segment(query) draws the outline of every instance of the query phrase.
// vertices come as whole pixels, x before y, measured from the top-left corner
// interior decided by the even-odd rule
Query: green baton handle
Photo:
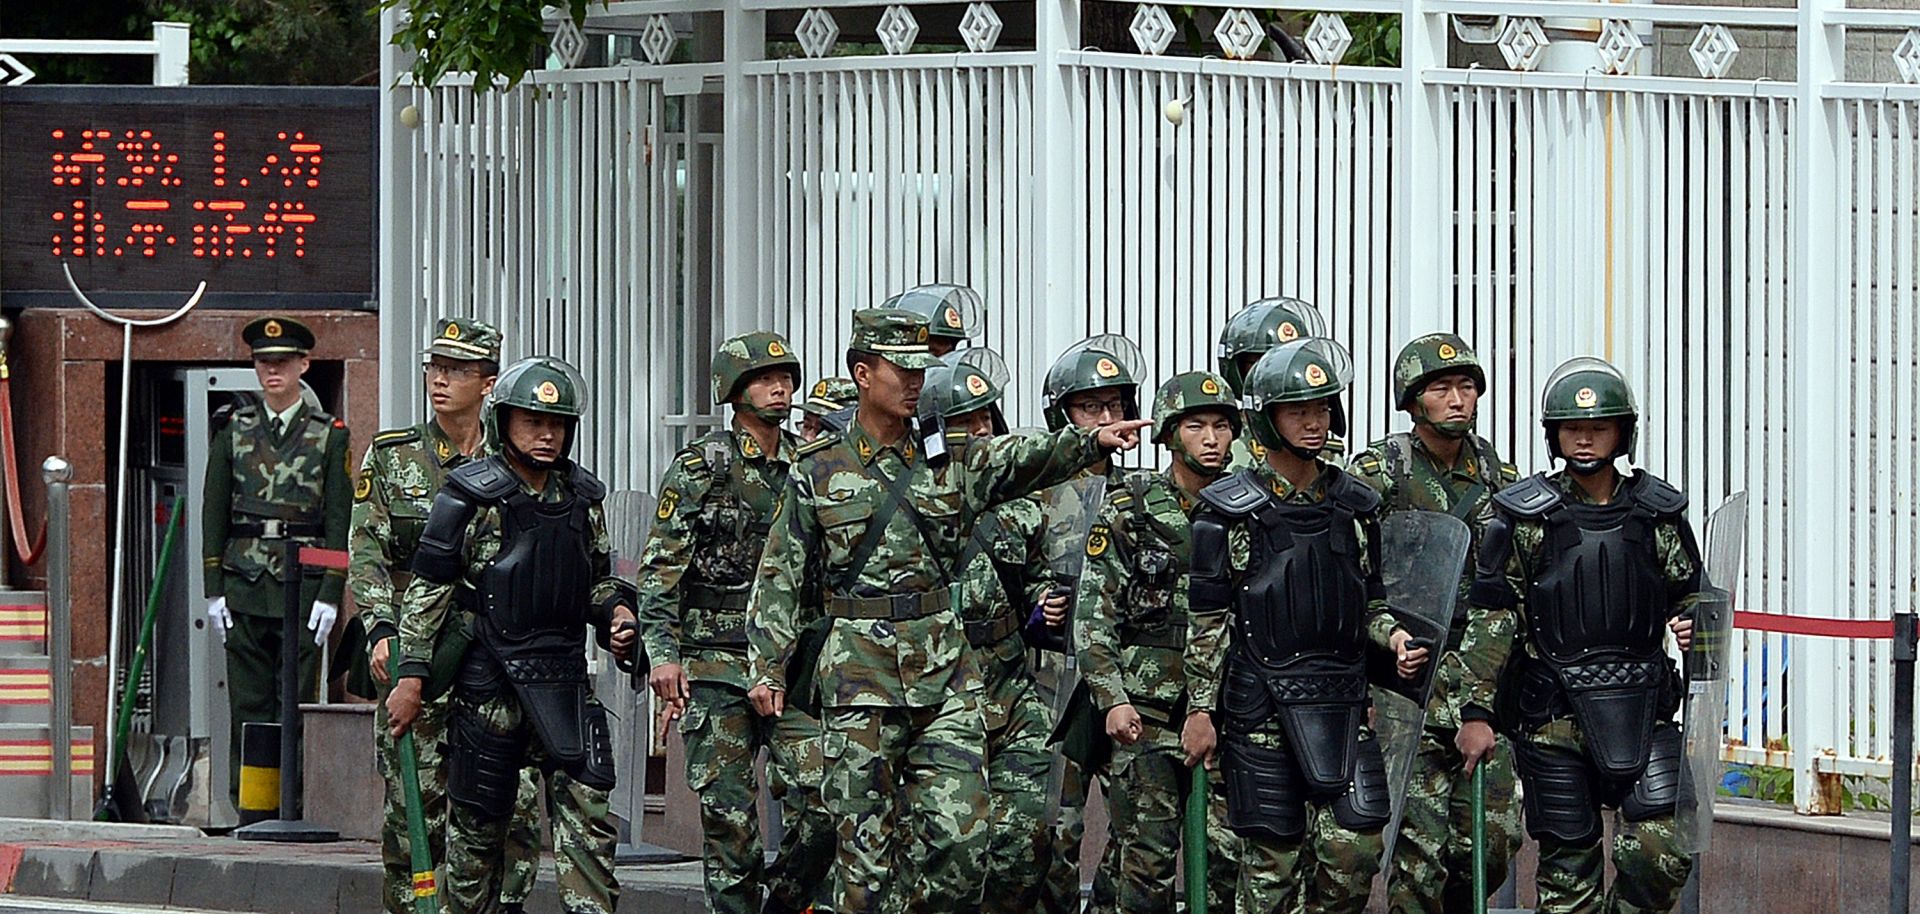
[[[418,774],[415,744],[412,734],[410,731],[402,734],[398,742],[403,790],[406,808],[412,875],[412,890],[416,914],[438,914],[437,887]]]
[[[1474,766],[1472,789],[1472,855],[1474,914],[1486,914],[1488,893],[1486,871],[1485,796],[1485,759]]]
[[[1207,914],[1207,877],[1208,873],[1207,820],[1211,799],[1205,762],[1191,768],[1190,786],[1184,821],[1185,871],[1188,914]]]

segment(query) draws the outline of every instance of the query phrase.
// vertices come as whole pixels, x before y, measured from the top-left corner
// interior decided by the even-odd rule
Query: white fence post
[[[1424,81],[1425,71],[1446,66],[1449,16],[1426,12],[1424,0],[1405,0],[1402,22],[1400,116],[1394,142],[1398,222],[1398,257],[1390,288],[1396,311],[1407,324],[1395,329],[1399,337],[1436,328],[1452,328],[1455,324],[1449,305],[1453,300],[1454,265],[1442,261],[1442,234],[1454,231],[1452,201],[1442,198],[1442,170],[1450,166],[1441,105],[1438,99],[1443,89],[1429,87]]]
[[[414,132],[419,122],[416,108],[411,126],[401,116],[416,94],[410,86],[397,83],[410,69],[410,54],[391,42],[402,12],[397,8],[387,8],[380,13],[380,42],[379,161],[378,298],[381,314],[381,360],[379,392],[381,424],[389,426],[412,420],[409,413],[417,386],[413,361],[405,356],[412,340],[408,329],[418,321],[411,315],[418,300],[416,293],[418,270],[414,257],[416,207],[413,184]]]
[[[1849,290],[1836,263],[1836,234],[1851,228],[1840,219],[1843,201],[1833,192],[1844,126],[1822,96],[1822,88],[1843,78],[1845,27],[1828,24],[1826,13],[1841,6],[1837,0],[1800,0],[1798,15],[1798,82],[1792,227],[1794,274],[1798,282],[1788,323],[1790,360],[1788,486],[1795,500],[1788,546],[1789,613],[1845,616],[1850,553],[1847,478],[1819,456],[1848,438],[1841,421],[1847,411],[1835,407],[1848,397],[1844,379],[1850,378]],[[1841,713],[1835,697],[1851,684],[1836,682],[1837,641],[1823,638],[1792,638],[1788,671],[1789,733],[1794,771],[1796,810],[1804,814],[1839,814],[1822,803],[1814,766],[1823,750],[1841,745]]]
[[[724,7],[724,69],[723,73],[724,129],[722,134],[720,187],[722,214],[720,261],[721,302],[714,330],[716,340],[773,324],[774,316],[769,298],[762,294],[760,228],[768,214],[760,212],[759,112],[757,82],[746,73],[745,63],[765,58],[765,11],[747,10],[739,0],[726,0]]]
[[[1036,355],[1044,362],[1086,334],[1088,323],[1087,287],[1079,266],[1085,263],[1084,239],[1078,216],[1083,211],[1079,126],[1084,116],[1074,94],[1078,87],[1058,53],[1078,49],[1081,32],[1080,0],[1036,0],[1033,124],[1035,178],[1039,187],[1034,199],[1034,252],[1049,252],[1036,260],[1030,317]]]
[[[153,75],[153,86],[184,86],[189,84],[189,64],[191,27],[189,23],[177,22],[153,22],[152,27],[152,39],[155,45]]]

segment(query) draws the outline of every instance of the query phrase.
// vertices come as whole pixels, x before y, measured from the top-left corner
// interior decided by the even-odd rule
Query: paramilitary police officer
[[[395,737],[413,724],[421,708],[423,682],[432,672],[442,628],[453,624],[454,594],[464,585],[475,597],[472,640],[455,675],[448,750],[447,901],[452,914],[498,911],[506,835],[524,767],[537,767],[543,776],[562,905],[571,914],[613,914],[618,890],[613,870],[616,833],[607,800],[615,778],[606,710],[593,698],[586,666],[586,629],[591,624],[619,663],[631,662],[636,642],[632,588],[612,574],[610,544],[601,503],[607,490],[592,474],[567,458],[587,399],[578,371],[559,359],[533,356],[508,366],[489,395],[484,421],[500,452],[452,471],[431,510],[413,561],[414,577],[402,602],[398,680],[386,703]]]
[[[818,380],[810,390],[809,396],[797,405],[804,414],[799,437],[803,443],[813,441],[826,431],[834,429],[834,425],[830,417],[850,411],[857,401],[858,391],[851,380],[843,377],[831,377]]]
[[[844,435],[826,436],[801,448],[776,515],[749,606],[750,657],[759,680],[750,695],[762,714],[777,715],[784,708],[797,647],[824,602],[824,643],[813,669],[823,710],[826,804],[838,820],[835,911],[942,911],[978,904],[985,836],[984,733],[978,672],[952,597],[958,555],[977,517],[993,506],[1059,482],[1116,450],[1136,445],[1140,423],[1113,423],[1094,433],[1076,429],[1045,436],[1012,436],[972,445],[965,435],[944,435],[936,457],[915,434],[913,421],[925,370],[938,362],[927,352],[928,326],[916,313],[895,308],[856,311],[847,362],[860,392],[856,421]]]
[[[1366,906],[1391,809],[1383,756],[1367,725],[1369,628],[1387,611],[1378,563],[1380,495],[1320,458],[1328,436],[1346,430],[1341,395],[1350,384],[1351,364],[1343,349],[1328,339],[1306,339],[1280,345],[1261,358],[1247,378],[1244,421],[1267,448],[1266,461],[1207,486],[1194,518],[1188,677],[1192,700],[1185,743],[1191,753],[1213,751],[1215,708],[1222,717],[1217,732],[1233,830],[1244,838],[1237,908],[1250,912],[1289,910],[1359,914]],[[1397,658],[1401,676],[1415,675],[1425,659],[1424,649],[1402,649]]]
[[[1115,747],[1109,783],[1110,836],[1101,868],[1103,884],[1110,877],[1117,885],[1097,891],[1094,910],[1146,914],[1174,911],[1190,767],[1203,761],[1202,754],[1186,755],[1180,746],[1187,705],[1184,653],[1189,626],[1187,580],[1191,557],[1189,516],[1203,488],[1225,472],[1229,448],[1242,423],[1226,380],[1210,372],[1187,372],[1170,378],[1156,393],[1153,408],[1153,440],[1167,448],[1174,460],[1167,471],[1127,470],[1107,493],[1104,508],[1086,543],[1087,563],[1075,612],[1080,669]],[[1224,803],[1209,809],[1209,912],[1231,912],[1237,875],[1238,839],[1226,828]]]
[[[1306,301],[1289,297],[1273,297],[1256,300],[1235,313],[1221,330],[1216,351],[1218,370],[1238,398],[1247,395],[1246,379],[1256,361],[1273,347],[1298,339],[1326,336],[1326,320],[1316,307]],[[1240,435],[1233,443],[1228,471],[1234,472],[1258,466],[1264,458],[1264,445],[1255,438]],[[1336,455],[1342,448],[1336,439],[1330,439],[1327,453]]]
[[[733,426],[697,438],[677,454],[664,479],[655,521],[638,569],[640,635],[652,667],[648,681],[673,718],[683,715],[687,783],[699,797],[708,910],[738,914],[761,910],[772,911],[803,911],[823,888],[832,863],[833,825],[820,801],[819,721],[794,706],[772,719],[757,715],[746,697],[753,682],[747,663],[746,607],[777,500],[785,488],[797,441],[785,428],[802,364],[779,333],[756,332],[726,340],[713,359],[711,389],[715,405],[733,407]],[[769,752],[768,781],[786,827],[779,853],[769,867],[762,850],[754,761],[763,745]]]
[[[1472,771],[1477,764],[1486,764],[1486,886],[1501,885],[1519,828],[1519,811],[1513,800],[1514,775],[1511,760],[1497,749],[1490,708],[1470,705],[1461,684],[1469,677],[1492,682],[1508,657],[1516,622],[1505,607],[1469,613],[1468,591],[1473,574],[1465,573],[1446,648],[1439,656],[1433,692],[1410,773],[1389,888],[1389,909],[1396,914],[1472,912]],[[1518,479],[1516,469],[1502,460],[1491,442],[1474,434],[1477,404],[1488,388],[1484,370],[1466,341],[1451,333],[1433,333],[1412,340],[1397,355],[1390,380],[1395,408],[1409,413],[1414,427],[1377,441],[1355,459],[1351,471],[1383,496],[1382,515],[1408,510],[1445,512],[1480,529],[1491,496]]]
[[[410,564],[433,500],[451,470],[488,451],[480,410],[498,375],[500,334],[493,325],[463,318],[439,319],[421,362],[433,418],[414,426],[380,432],[366,453],[355,490],[348,584],[359,610],[369,619],[372,677],[384,693],[391,681],[389,661],[398,632],[399,600],[411,578]],[[389,735],[384,703],[375,705],[375,760],[385,783],[385,816],[381,832],[386,910],[393,914],[411,914],[414,908],[408,828],[397,741]],[[434,862],[444,861],[446,811],[444,745],[448,704],[443,693],[428,696],[413,729],[422,804]],[[503,880],[502,903],[508,911],[519,911],[532,888],[541,846],[536,782],[524,777],[506,850],[509,869]]]
[[[886,300],[880,307],[913,311],[929,326],[928,346],[930,354],[937,358],[944,357],[964,343],[972,341],[980,334],[983,317],[982,298],[969,287],[945,283],[931,283],[913,287]]]
[[[1053,724],[1069,736],[1075,731],[1074,719],[1094,718],[1089,726],[1082,722],[1076,730],[1100,737],[1098,746],[1073,746],[1071,737],[1061,748],[1060,782],[1049,787],[1059,794],[1058,813],[1053,829],[1053,850],[1044,905],[1049,914],[1077,914],[1081,904],[1081,849],[1084,838],[1084,808],[1094,779],[1104,777],[1111,746],[1104,736],[1103,708],[1095,708],[1090,688],[1048,674],[1042,681],[1053,683],[1050,693],[1065,688],[1070,695],[1048,695],[1063,719]],[[1139,376],[1143,360],[1136,344],[1117,334],[1101,334],[1078,342],[1061,354],[1049,368],[1043,382],[1043,415],[1050,429],[1095,428],[1112,421],[1140,419]],[[1097,911],[1111,909],[1118,895],[1119,875],[1110,870],[1104,856],[1092,882],[1092,908]],[[1073,601],[1061,595],[1048,600],[1042,608],[1050,625],[1065,625]],[[1105,460],[1087,469],[1085,474],[1105,476],[1109,490],[1122,486],[1121,470]],[[1057,649],[1066,649],[1064,637]]]
[[[1561,365],[1547,381],[1541,414],[1550,453],[1567,464],[1561,472],[1531,476],[1494,496],[1471,595],[1474,607],[1518,613],[1522,650],[1514,651],[1500,696],[1502,723],[1510,728],[1522,781],[1528,833],[1539,841],[1538,908],[1542,913],[1667,911],[1673,907],[1690,871],[1690,857],[1676,842],[1674,813],[1681,786],[1682,741],[1672,719],[1682,700],[1679,672],[1663,646],[1669,629],[1687,649],[1702,565],[1682,492],[1645,471],[1622,474],[1615,461],[1633,454],[1639,413],[1630,387],[1612,364],[1583,356]],[[1619,810],[1611,859],[1617,874],[1611,889],[1604,886],[1601,808]],[[1487,678],[1476,675],[1467,682],[1476,716],[1485,713],[1494,688]]]
[[[1032,609],[1053,583],[1044,572],[1046,524],[1040,502],[1031,496],[998,504],[977,523],[959,554],[959,612],[983,682],[982,705],[986,735],[986,773],[989,792],[988,831],[982,911],[1027,914],[1037,908],[1048,870],[1047,785],[1051,755],[1048,744],[1051,711],[1035,686],[1030,652],[1022,632]],[[927,372],[918,410],[924,432],[952,430],[983,440],[1009,432],[1000,406],[1009,374],[1001,357],[990,349],[969,348]]]
[[[279,721],[280,693],[278,686],[282,649],[297,647],[302,700],[313,701],[317,687],[317,645],[325,642],[336,619],[345,581],[339,569],[286,569],[285,541],[337,550],[346,549],[352,502],[351,456],[345,423],[304,402],[301,379],[308,369],[315,338],[310,328],[288,317],[275,316],[253,320],[242,329],[262,391],[258,401],[245,403],[216,418],[205,478],[202,529],[205,592],[208,619],[225,643],[231,723],[230,739],[233,797],[239,798],[239,757],[243,723]],[[301,576],[301,607],[314,638],[295,646],[282,645],[283,583],[289,574]],[[257,810],[278,805],[271,795],[241,805]]]

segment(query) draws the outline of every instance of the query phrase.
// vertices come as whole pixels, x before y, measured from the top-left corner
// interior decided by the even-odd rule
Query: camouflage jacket
[[[1402,432],[1377,441],[1356,457],[1349,471],[1383,495],[1382,516],[1407,509],[1447,513],[1471,525],[1476,548],[1485,526],[1484,512],[1493,494],[1518,479],[1517,468],[1501,460],[1492,443],[1475,436],[1463,446],[1457,466],[1443,466],[1417,434]],[[1461,580],[1459,599],[1447,650],[1437,659],[1432,699],[1427,710],[1427,725],[1439,729],[1458,729],[1465,679],[1497,676],[1509,653],[1517,620],[1511,610],[1485,607],[1470,611],[1466,596],[1474,578],[1471,558]],[[1390,617],[1376,620],[1372,636],[1378,641],[1390,637],[1393,625]]]
[[[303,544],[345,550],[351,513],[351,457],[345,423],[305,404],[299,407],[284,435],[274,436],[264,407],[256,400],[236,408],[213,433],[205,479],[202,530],[205,597],[224,596],[227,574],[257,583],[264,575],[285,581],[284,556],[280,545],[238,527],[276,519],[312,533],[292,537]],[[344,587],[344,572],[337,569],[307,572],[324,576],[316,599],[339,606]],[[268,606],[232,605],[233,612],[279,617],[282,607],[277,599]]]
[[[1011,435],[971,443],[958,440],[937,468],[911,434],[894,444],[879,443],[857,421],[846,433],[824,436],[801,447],[774,522],[749,603],[749,657],[758,682],[784,690],[787,666],[800,634],[836,598],[866,599],[902,595],[938,596],[954,589],[958,558],[977,518],[995,506],[1065,480],[1108,455],[1089,431],[1074,428],[1047,435]],[[943,703],[953,691],[978,691],[979,683],[961,621],[950,602],[946,608],[902,621],[834,617],[828,627],[817,670],[822,706],[930,707]],[[868,558],[855,562],[871,521],[882,514],[885,523]],[[891,511],[890,480],[907,479],[905,505]]]
[[[1043,597],[1052,580],[1044,570],[1046,523],[1037,495],[1008,501],[989,511],[975,526],[961,550],[958,609],[982,677],[984,714],[989,732],[1003,728],[1015,703],[1032,683],[1027,644],[1020,631],[1036,603]]]
[[[1191,707],[1197,710],[1218,708],[1220,682],[1231,647],[1232,607],[1223,610],[1195,611],[1189,614],[1189,632],[1185,660],[1185,669]],[[1315,505],[1325,500],[1330,474],[1339,470],[1320,460],[1321,474],[1307,487],[1297,488],[1265,462],[1256,466],[1254,471],[1280,501]],[[1246,574],[1251,565],[1252,553],[1251,535],[1244,521],[1228,527],[1228,567],[1236,580]],[[1363,572],[1370,577],[1377,576],[1380,570],[1370,566],[1367,530],[1356,522],[1356,535],[1360,543],[1359,558]],[[1378,630],[1381,618],[1390,616],[1384,599],[1369,601],[1367,627],[1370,633]],[[1375,638],[1376,643],[1384,648],[1386,643]]]
[[[407,428],[384,431],[376,435],[365,455],[354,493],[350,546],[351,560],[347,583],[359,611],[366,617],[370,644],[398,634],[399,600],[411,578],[411,560],[435,497],[450,471],[474,458],[459,451],[437,421],[430,421]]]
[[[1490,555],[1482,555],[1474,589],[1473,612],[1480,612],[1493,602],[1508,604],[1515,616],[1514,645],[1530,656],[1537,656],[1528,636],[1528,609],[1526,598],[1530,584],[1543,566],[1547,526],[1538,519],[1515,519],[1512,525],[1511,544],[1499,569],[1487,567],[1499,560]],[[1698,599],[1700,564],[1692,532],[1683,521],[1660,520],[1654,524],[1654,544],[1669,585],[1670,618],[1686,614]],[[1492,719],[1501,670],[1470,667],[1462,686],[1466,693],[1460,704],[1468,719]],[[1595,504],[1566,470],[1543,475],[1544,481],[1570,500]],[[1619,499],[1637,475],[1620,474],[1613,499]],[[1482,526],[1491,521],[1499,505],[1489,504],[1482,514]]]
[[[1130,703],[1146,715],[1170,722],[1185,692],[1184,649],[1188,634],[1188,575],[1191,560],[1190,515],[1196,499],[1176,486],[1170,473],[1136,470],[1126,472],[1108,491],[1102,512],[1086,543],[1087,563],[1080,582],[1075,639],[1082,675],[1099,710]]]
[[[783,431],[778,454],[766,454],[752,435],[736,425],[695,439],[675,457],[662,482],[654,522],[639,561],[637,613],[642,641],[651,664],[679,663],[692,680],[718,682],[744,689],[752,685],[746,666],[746,604],[779,496],[784,491],[798,439]]]
[[[444,625],[464,623],[454,604],[456,589],[473,587],[501,550],[504,542],[500,508],[486,505],[475,511],[463,534],[460,547],[467,567],[463,582],[440,584],[416,577],[409,584],[400,603],[399,634],[400,650],[397,677],[426,679],[429,675],[434,646]],[[597,608],[603,606],[624,588],[612,572],[611,546],[602,505],[593,504],[589,511],[590,555],[595,581],[590,594],[590,618],[605,615]],[[545,491],[536,492],[522,480],[522,492],[549,502],[562,501],[572,489],[568,476],[570,463],[551,470]]]

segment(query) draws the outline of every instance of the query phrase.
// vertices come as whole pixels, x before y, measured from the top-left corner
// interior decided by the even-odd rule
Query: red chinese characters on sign
[[[198,155],[165,142],[150,130],[52,129],[55,150],[49,153],[52,185],[72,196],[47,214],[52,226],[49,251],[55,258],[158,258],[177,253],[200,259],[306,257],[309,231],[321,217],[307,197],[321,188],[325,146],[303,131],[275,131],[247,151],[235,152],[226,130],[211,131]]]

